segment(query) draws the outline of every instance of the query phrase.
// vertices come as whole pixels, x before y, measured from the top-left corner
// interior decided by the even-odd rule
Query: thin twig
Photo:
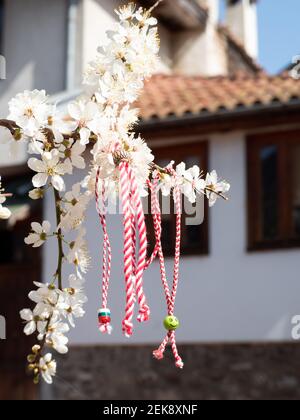
[[[213,188],[207,187],[205,189],[207,192],[215,194],[226,201],[228,201],[229,200],[227,196],[226,196],[220,192],[216,191]]]
[[[163,0],[158,0],[148,11],[149,14],[151,14],[159,5]]]
[[[171,173],[167,168],[163,168],[158,165],[154,163],[150,163],[150,168],[152,172],[156,170],[161,173],[164,174],[171,175]],[[226,201],[228,201],[229,200],[227,196],[226,196],[220,192],[216,191],[212,188],[208,186],[209,187],[205,187],[205,189],[204,193],[209,192],[209,193],[213,193],[215,194]],[[202,192],[197,190],[197,192],[201,194],[201,193]]]
[[[0,119],[0,126],[1,126],[8,129],[11,133],[13,135],[15,134],[16,130],[20,129],[20,128],[14,121],[6,119]]]

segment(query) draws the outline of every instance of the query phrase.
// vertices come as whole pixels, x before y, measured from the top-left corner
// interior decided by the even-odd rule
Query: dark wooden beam
[[[290,124],[300,124],[300,103],[296,106],[281,106],[256,110],[246,110],[238,112],[213,114],[205,116],[199,116],[193,115],[181,118],[176,118],[161,120],[153,120],[150,122],[141,122],[138,128],[145,138],[158,139],[166,137],[177,137],[189,135],[203,135],[215,132],[220,132],[224,133],[239,130],[250,130],[272,126],[273,127]]]

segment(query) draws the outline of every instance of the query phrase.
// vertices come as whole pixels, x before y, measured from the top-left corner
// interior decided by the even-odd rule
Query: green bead
[[[177,317],[173,316],[167,316],[164,320],[164,327],[169,331],[173,331],[180,327],[180,323]]]

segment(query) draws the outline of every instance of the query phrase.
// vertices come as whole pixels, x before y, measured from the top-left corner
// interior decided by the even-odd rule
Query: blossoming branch
[[[159,191],[174,198],[176,204],[180,211],[179,201],[182,194],[193,204],[198,193],[207,197],[211,206],[229,190],[229,184],[219,179],[215,171],[203,176],[199,167],[187,168],[183,162],[175,168],[173,161],[164,169],[155,164],[152,152],[142,138],[132,131],[138,120],[138,110],[131,108],[143,88],[145,79],[149,78],[156,69],[159,49],[157,22],[148,11],[131,4],[116,11],[119,19],[115,29],[107,32],[107,45],[99,47],[95,60],[90,63],[84,77],[84,93],[76,101],[69,104],[67,116],[60,112],[43,90],[26,91],[18,95],[9,102],[9,118],[0,122],[10,135],[7,141],[13,151],[21,143],[27,142],[29,155],[28,166],[34,173],[32,180],[33,188],[29,195],[32,200],[42,199],[47,194],[53,194],[55,206],[56,224],[52,227],[49,221],[34,222],[25,241],[29,246],[40,247],[48,240],[57,240],[57,265],[52,278],[45,283],[34,283],[36,289],[29,294],[29,298],[35,305],[33,309],[24,309],[20,312],[24,325],[24,331],[26,335],[37,334],[37,342],[28,358],[29,370],[33,372],[35,383],[42,377],[47,383],[51,383],[56,372],[56,363],[48,349],[64,354],[68,351],[68,331],[85,312],[83,307],[87,300],[84,290],[84,280],[90,261],[84,227],[85,213],[91,199],[96,195],[97,207],[104,233],[103,258],[103,307],[99,311],[99,327],[102,332],[111,332],[111,315],[107,305],[111,258],[111,251],[106,223],[106,216],[100,208],[105,207],[108,198],[120,198],[123,205],[124,229],[124,272],[126,284],[126,314],[122,325],[124,334],[129,337],[133,332],[133,316],[135,301],[139,304],[139,322],[146,321],[151,314],[143,290],[143,273],[158,255],[163,273],[163,252],[161,246],[161,220],[155,195]],[[167,280],[162,278],[168,302],[168,318],[164,324],[168,331],[167,337],[158,351],[154,353],[155,357],[162,358],[165,346],[170,340],[178,368],[183,366],[175,344],[175,329],[179,326],[173,313],[177,286],[180,248],[180,216],[178,216],[174,283],[172,291],[168,290]],[[156,239],[156,246],[151,258],[147,260],[147,235],[140,197],[150,194],[155,210],[153,217]],[[65,177],[72,174],[75,169],[83,170],[88,166],[90,171],[83,181],[72,186],[71,190],[66,191]],[[66,281],[63,277],[63,267],[65,263],[73,265],[74,271]],[[2,206],[6,197],[0,193],[0,218],[6,218],[10,212]],[[87,145],[91,145],[91,160],[87,159],[85,152]],[[136,235],[139,235],[139,251],[136,257]]]

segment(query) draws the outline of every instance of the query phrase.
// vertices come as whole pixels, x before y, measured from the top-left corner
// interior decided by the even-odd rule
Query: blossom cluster
[[[50,190],[54,193],[55,203],[56,225],[52,228],[50,221],[32,222],[30,234],[24,239],[28,246],[39,247],[49,240],[56,239],[59,246],[58,265],[52,280],[45,284],[35,283],[36,289],[28,295],[35,304],[34,310],[24,309],[20,313],[25,325],[24,331],[28,336],[36,332],[38,342],[28,357],[29,367],[34,373],[35,382],[41,377],[50,384],[56,372],[56,363],[49,352],[44,355],[44,349],[49,348],[63,354],[67,352],[69,326],[74,327],[74,319],[84,316],[83,306],[87,299],[83,290],[84,279],[90,261],[83,223],[88,205],[95,192],[97,173],[99,177],[99,187],[106,197],[119,197],[120,162],[126,160],[134,173],[141,197],[148,194],[147,181],[156,173],[163,195],[170,195],[175,187],[179,186],[182,193],[193,203],[198,193],[206,195],[211,205],[229,190],[229,184],[219,180],[215,171],[204,176],[197,166],[187,169],[184,162],[173,169],[173,162],[165,168],[159,168],[154,162],[154,155],[143,139],[132,131],[138,119],[138,110],[132,108],[146,80],[154,71],[158,60],[159,42],[156,19],[150,16],[149,12],[130,4],[117,11],[119,20],[114,30],[107,33],[108,44],[99,48],[95,60],[90,63],[84,77],[84,94],[69,104],[67,115],[61,113],[43,90],[26,91],[19,94],[9,102],[9,117],[3,125],[9,132],[12,151],[22,142],[27,142],[29,155],[28,166],[34,173],[32,180],[33,188],[29,194],[32,200],[42,199]],[[84,170],[89,165],[90,172],[81,183],[76,183],[67,191],[65,177],[72,174],[75,169]],[[62,266],[65,261],[74,266],[74,273],[69,277],[67,288],[63,284]],[[0,218],[8,214],[8,210],[1,206],[5,200],[0,189]],[[91,159],[86,148],[90,145]]]
[[[199,166],[195,165],[187,170],[184,161],[178,165],[173,173],[163,171],[161,172],[157,171],[159,178],[159,188],[164,196],[169,196],[172,190],[177,186],[179,187],[181,192],[192,204],[196,202],[197,195],[205,194],[209,202],[209,206],[212,207],[216,202],[218,198],[229,191],[230,185],[224,180],[219,180],[216,170],[209,173],[207,173],[205,178],[202,177]],[[173,167],[173,161],[168,166],[168,168]]]
[[[84,280],[74,275],[70,275],[68,281],[68,287],[61,290],[56,287],[53,283],[34,283],[38,289],[29,293],[29,298],[36,304],[33,310],[29,309],[23,309],[20,313],[22,319],[25,323],[24,332],[27,336],[37,332],[37,337],[39,342],[43,342],[46,346],[55,350],[60,354],[64,354],[68,352],[68,339],[65,334],[70,330],[69,326],[75,327],[74,319],[83,317],[85,313],[82,305],[88,300],[84,293],[83,286]],[[37,356],[30,355],[29,358],[30,365],[29,366],[31,370],[37,370],[34,377],[38,377],[41,374],[44,380],[48,383],[52,383],[52,377],[55,373],[55,362],[47,355],[36,362]],[[41,348],[39,345],[34,349]]]
[[[86,301],[82,288],[84,281],[83,275],[87,272],[90,262],[83,224],[87,207],[91,198],[91,194],[82,188],[80,183],[73,185],[70,191],[66,190],[65,175],[72,175],[74,169],[84,169],[86,165],[84,156],[86,145],[82,143],[80,136],[80,122],[70,118],[66,121],[64,115],[60,115],[56,107],[51,104],[49,98],[44,91],[35,90],[31,92],[27,91],[18,95],[10,101],[9,106],[10,113],[8,119],[15,122],[16,126],[12,131],[11,143],[27,142],[29,155],[28,166],[34,173],[32,180],[33,188],[28,195],[34,200],[42,199],[50,189],[54,192],[57,221],[53,230],[49,221],[35,222],[31,223],[31,231],[25,239],[26,244],[35,248],[42,246],[47,241],[54,237],[59,243],[60,251],[58,267],[53,276],[53,280],[47,284],[36,283],[37,290],[30,293],[29,298],[37,304],[33,310],[25,309],[20,312],[22,320],[26,323],[24,331],[27,335],[37,333],[38,344],[34,348],[34,352],[29,357],[29,367],[34,373],[35,382],[41,376],[46,382],[51,383],[56,370],[56,363],[50,354],[43,355],[44,347],[50,348],[60,353],[66,353],[68,340],[65,335],[69,330],[69,325],[74,326],[74,318],[78,318],[84,315],[83,305]],[[62,264],[64,260],[73,266],[75,273],[69,277],[69,285],[65,289],[62,284]]]
[[[1,179],[1,175],[0,178],[0,220],[4,220],[8,219],[11,215],[11,211],[6,207],[2,205],[6,202],[5,190],[2,188]]]

